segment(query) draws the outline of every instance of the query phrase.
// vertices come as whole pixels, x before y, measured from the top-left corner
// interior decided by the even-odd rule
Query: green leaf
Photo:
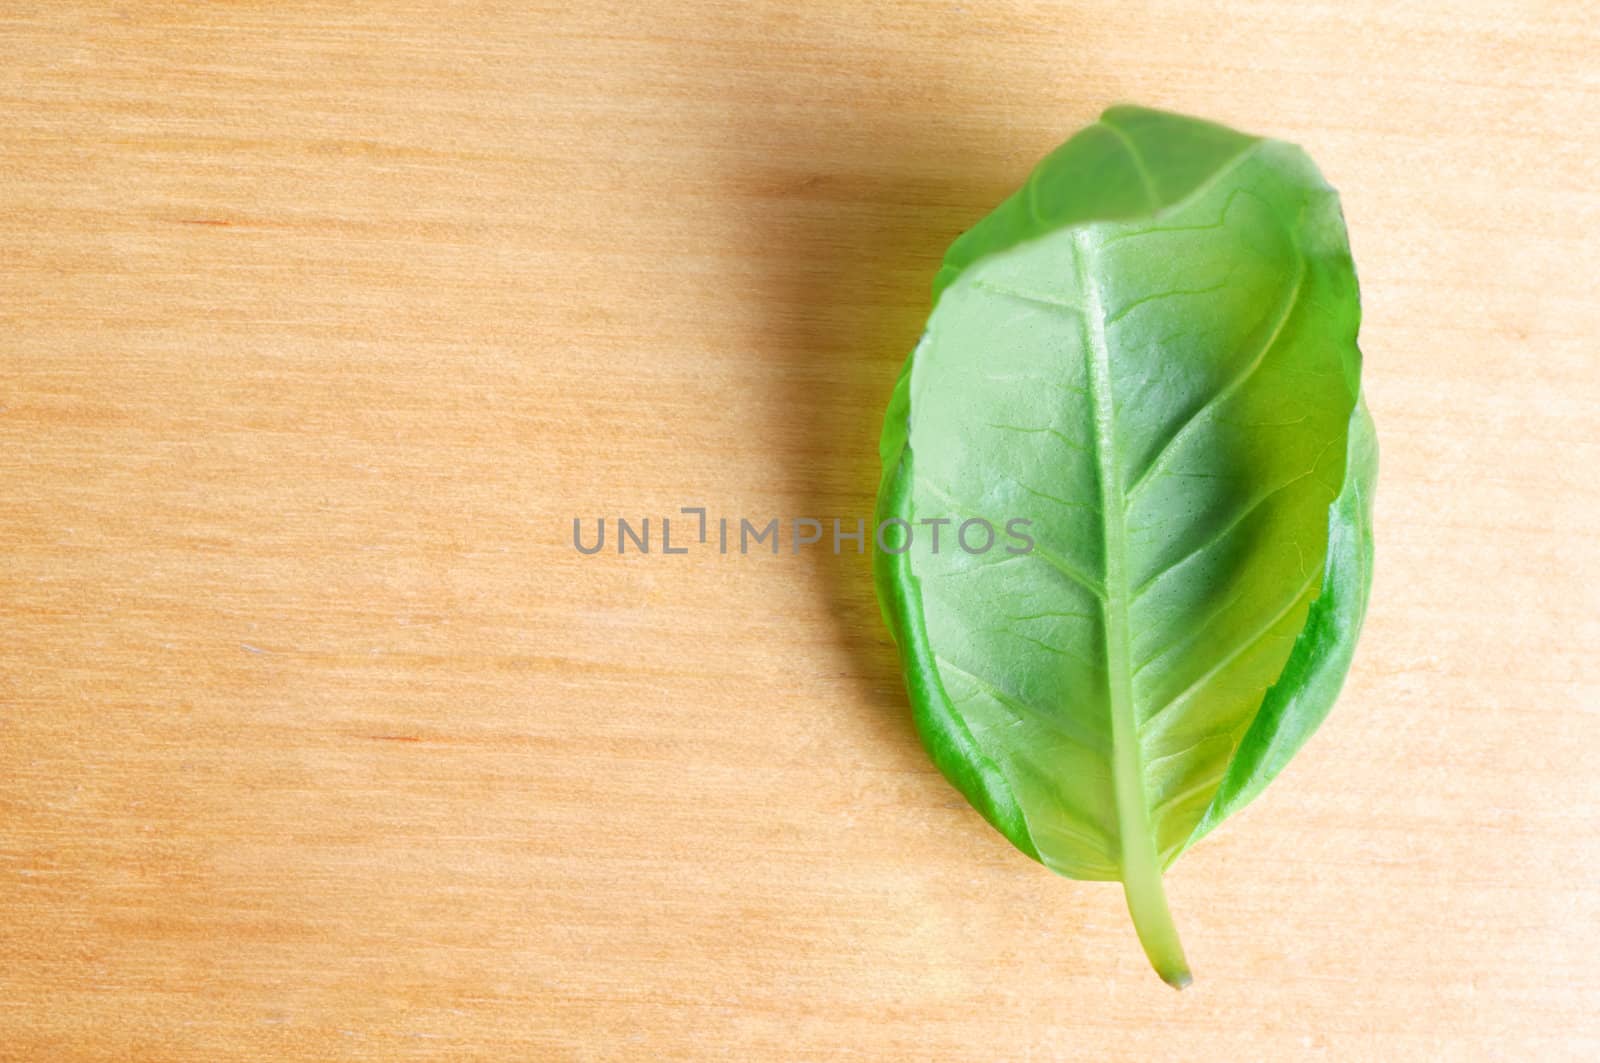
[[[1328,713],[1350,664],[1370,588],[1376,438],[1359,394],[1359,295],[1337,196],[1300,149],[1181,116],[1119,106],[1045,158],[1019,191],[952,245],[935,282],[933,313],[899,380],[884,424],[879,519],[908,522],[909,546],[876,556],[878,594],[900,650],[920,734],[938,766],[989,821],[1024,852],[1072,878],[1121,881],[1142,946],[1162,978],[1181,987],[1190,977],[1162,886],[1162,872],[1187,847],[1262,790]]]

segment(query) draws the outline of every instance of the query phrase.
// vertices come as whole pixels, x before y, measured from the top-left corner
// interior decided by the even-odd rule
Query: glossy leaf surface
[[[953,244],[935,283],[935,310],[897,385],[884,428],[879,518],[910,522],[910,548],[877,556],[878,590],[902,656],[919,730],[936,763],[985,817],[1025,852],[1068,877],[1122,881],[1141,942],[1162,977],[1180,986],[1190,977],[1162,889],[1162,872],[1186,847],[1264,788],[1328,713],[1351,661],[1370,586],[1376,442],[1359,394],[1358,291],[1337,196],[1300,149],[1195,120],[1136,108],[1114,108],[1043,161],[1020,191]],[[1029,521],[1030,553],[1003,537],[981,554],[960,548],[948,526],[936,550],[923,520]]]

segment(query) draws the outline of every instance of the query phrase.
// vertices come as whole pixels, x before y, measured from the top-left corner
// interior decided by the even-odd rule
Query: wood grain
[[[746,3],[682,0],[669,4],[11,4],[0,18],[0,934],[0,1057],[19,1060],[768,1059],[1591,1059],[1599,1055],[1600,461],[1600,41],[1593,13],[1559,3]],[[1019,182],[1034,160],[1112,101],[1192,112],[1305,144],[1343,194],[1365,296],[1366,385],[1383,447],[1376,591],[1362,648],[1339,708],[1269,794],[1178,864],[1168,885],[1198,982],[1176,995],[1147,971],[1114,887],[1059,880],[1013,852],[931,768],[916,742],[891,649],[856,554],[580,556],[570,543],[573,516],[863,517],[871,512],[877,424],[943,247]]]

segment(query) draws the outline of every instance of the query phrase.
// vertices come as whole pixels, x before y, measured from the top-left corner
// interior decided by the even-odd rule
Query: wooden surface
[[[1592,1059],[1600,1055],[1600,669],[1599,36],[1581,4],[759,4],[682,0],[669,4],[8,4],[0,23],[0,1058],[21,1060],[502,1059]],[[1148,972],[1114,887],[1059,880],[1007,847],[930,767],[918,744],[861,556],[579,556],[571,518],[662,516],[701,503],[716,517],[868,516],[880,415],[945,244],[1013,188],[1041,154],[1117,100],[1178,109],[1305,144],[1342,192],[1365,294],[1366,385],[1382,443],[1377,580],[1362,646],[1341,704],[1269,794],[1177,864],[1168,885],[1198,982],[1178,995]]]

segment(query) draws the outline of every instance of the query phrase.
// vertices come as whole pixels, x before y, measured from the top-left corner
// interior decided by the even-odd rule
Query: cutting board
[[[0,16],[0,799],[0,1058],[22,1060],[1594,1059],[1600,1052],[1600,715],[1600,243],[1600,33],[1580,4],[1317,3],[341,3],[305,1],[222,5],[22,3]],[[1038,158],[1113,102],[1189,112],[1305,145],[1341,192],[1364,293],[1365,385],[1382,444],[1375,590],[1357,661],[1331,718],[1267,794],[1175,865],[1167,885],[1197,980],[1177,994],[1147,970],[1115,886],[1059,879],[1013,850],[968,807],[921,752],[862,553],[715,550],[718,521],[869,518],[876,484],[875,436],[899,363],[918,334],[942,248],[1014,188]],[[651,520],[652,552],[574,549],[600,519]]]

